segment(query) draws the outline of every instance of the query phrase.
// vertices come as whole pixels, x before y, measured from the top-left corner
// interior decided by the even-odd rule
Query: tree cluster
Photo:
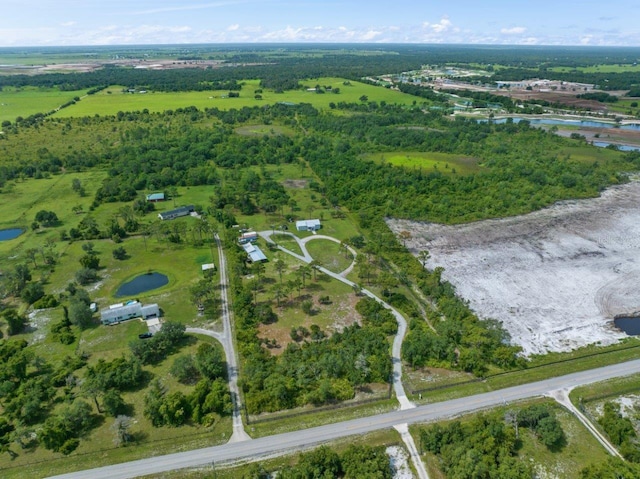
[[[623,415],[620,411],[620,406],[609,401],[604,404],[603,413],[598,422],[607,434],[612,443],[618,447],[620,452],[626,460],[640,464],[640,447],[638,444],[638,436],[633,423],[630,418]]]
[[[176,349],[181,344],[184,337],[185,326],[179,323],[165,322],[160,330],[148,339],[139,339],[130,343],[131,353],[144,364],[154,364],[164,359]]]

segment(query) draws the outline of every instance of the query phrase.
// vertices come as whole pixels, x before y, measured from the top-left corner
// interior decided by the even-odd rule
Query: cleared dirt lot
[[[640,182],[634,182],[609,189],[596,199],[561,202],[549,208],[523,216],[452,226],[389,219],[388,224],[396,234],[404,230],[411,232],[413,238],[406,243],[414,254],[426,249],[432,254],[428,267],[444,266],[443,277],[452,283],[480,317],[500,319],[511,335],[513,343],[521,345],[526,355],[551,351],[566,351],[592,343],[611,344],[626,335],[613,328],[612,320],[615,315],[640,311]]]

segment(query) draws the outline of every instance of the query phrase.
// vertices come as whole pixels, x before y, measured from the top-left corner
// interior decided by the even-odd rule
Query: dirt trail
[[[396,234],[403,230],[412,231],[413,238],[406,244],[415,255],[426,248],[432,254],[427,267],[443,266],[445,270],[443,277],[456,286],[458,292],[481,317],[500,319],[511,334],[513,342],[522,346],[526,354],[568,350],[593,343],[610,344],[625,336],[611,325],[612,316],[640,310],[640,183],[635,181],[628,184],[611,188],[595,199],[560,202],[549,208],[523,216],[452,226],[389,219],[388,224]]]

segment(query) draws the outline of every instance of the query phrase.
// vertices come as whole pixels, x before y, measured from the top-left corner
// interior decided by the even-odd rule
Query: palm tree
[[[426,267],[426,264],[429,258],[430,258],[430,254],[429,251],[425,250],[423,250],[419,252],[418,257],[424,267]]]
[[[309,264],[309,267],[312,269],[313,273],[313,277],[314,281],[317,281],[317,272],[320,267],[321,267],[321,263],[317,260],[313,259]]]
[[[274,294],[274,298],[276,299],[277,305],[279,308],[280,306],[280,300],[286,296],[286,294],[282,285],[276,285],[273,290]]]
[[[279,274],[280,283],[282,284],[282,272],[285,270],[286,266],[285,262],[281,259],[279,258],[275,260],[274,265],[276,269]]]
[[[302,282],[302,287],[305,287],[305,280],[308,275],[309,275],[310,271],[310,267],[307,265],[302,265],[298,268],[297,272]]]

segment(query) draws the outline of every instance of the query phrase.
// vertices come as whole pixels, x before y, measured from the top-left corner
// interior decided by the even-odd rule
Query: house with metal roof
[[[154,193],[146,195],[146,201],[151,202],[156,202],[165,201],[165,195],[162,191],[161,193]]]
[[[243,249],[244,249],[248,256],[249,261],[253,263],[267,261],[267,257],[264,254],[259,247],[251,243],[247,243],[242,245]]]
[[[155,318],[160,316],[159,306],[156,304],[143,305],[137,301],[128,301],[130,302],[112,305],[100,311],[101,319],[102,324],[106,325],[115,324],[135,318],[140,317],[143,319]]]
[[[192,205],[188,205],[164,212],[159,213],[158,216],[161,220],[169,220],[184,216],[188,216],[195,211],[195,207]]]
[[[321,229],[321,223],[319,219],[313,219],[311,220],[302,220],[296,221],[296,229],[299,231],[315,231]]]

